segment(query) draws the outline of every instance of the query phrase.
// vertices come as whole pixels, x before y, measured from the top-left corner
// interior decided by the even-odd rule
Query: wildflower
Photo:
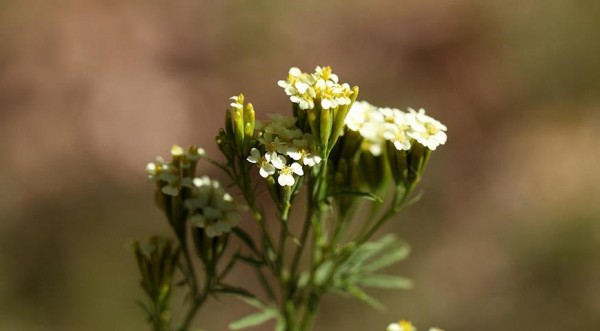
[[[338,76],[332,73],[330,67],[323,67],[317,66],[314,73],[303,73],[297,68],[290,68],[287,80],[279,80],[278,85],[283,88],[292,103],[296,104],[295,113],[299,120],[298,126],[310,131],[318,140],[320,145],[324,150],[325,155],[329,152],[337,140],[343,127],[343,123],[351,105],[354,101],[358,93],[358,87],[351,88],[347,83],[339,84]]]
[[[302,176],[304,173],[301,165],[295,162],[290,165],[283,166],[279,172],[278,183],[282,186],[292,186],[295,184],[295,180],[293,174],[300,176]]]
[[[271,175],[275,174],[275,167],[269,162],[270,158],[269,154],[264,155],[266,156],[261,156],[259,150],[254,147],[251,151],[251,155],[247,159],[247,161],[257,164],[260,169],[259,173],[261,177],[266,178]]]
[[[409,113],[407,114],[407,118],[412,130],[410,131],[408,135],[424,146],[433,151],[440,145],[444,145],[447,140],[447,136],[445,132],[448,128],[440,122],[425,114],[425,110],[421,108],[418,112],[413,109],[409,108]]]
[[[294,117],[289,117],[276,114],[270,115],[271,121],[258,125],[258,146],[251,149],[250,154],[246,159],[249,162],[255,164],[260,168],[259,173],[264,178],[277,174],[277,181],[280,186],[293,186],[296,181],[295,176],[303,176],[304,172],[302,165],[312,167],[321,162],[321,157],[313,150],[314,140],[311,134],[305,134],[295,126],[296,120]],[[260,153],[264,150],[264,154]]]
[[[205,229],[207,236],[212,237],[218,236],[229,231],[239,223],[240,216],[235,210],[236,204],[231,195],[224,191],[219,182],[206,176],[192,179],[192,197],[185,201],[185,207],[191,212],[190,221],[192,224]]]
[[[388,326],[386,330],[387,331],[416,331],[416,329],[411,322],[404,320],[402,320],[397,323],[393,323]]]
[[[321,162],[321,157],[315,152],[310,149],[309,141],[314,140],[310,134],[305,134],[302,139],[294,139],[291,146],[288,150],[287,155],[296,161],[300,161],[302,163],[307,166],[312,167]]]
[[[365,101],[356,101],[352,106],[345,121],[347,128],[353,131],[359,132],[363,139],[363,148],[368,149],[373,155],[377,156],[381,155],[383,143],[386,141],[383,134],[385,129],[384,122],[385,124],[384,117],[381,113],[378,108]]]

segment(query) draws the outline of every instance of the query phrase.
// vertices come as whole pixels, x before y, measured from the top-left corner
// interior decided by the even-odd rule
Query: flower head
[[[386,331],[416,331],[416,329],[411,322],[404,320],[398,321],[400,322],[390,324],[387,328]]]
[[[407,115],[407,119],[411,129],[409,136],[424,146],[433,151],[440,145],[444,145],[447,140],[447,135],[445,131],[447,131],[447,127],[440,122],[425,114],[425,110],[421,108],[419,111],[409,108],[409,112]]]
[[[221,186],[219,182],[206,176],[194,178],[190,183],[185,183],[192,188],[192,196],[185,201],[185,207],[191,212],[190,222],[195,225],[205,229],[206,233],[209,237],[214,237],[230,231],[234,227],[239,223],[240,216],[235,209],[236,204],[231,195],[226,192]]]
[[[321,158],[314,147],[315,145],[314,139],[310,133],[304,133],[296,127],[296,119],[293,117],[288,117],[276,114],[268,116],[272,119],[258,126],[258,143],[257,147],[251,149],[250,154],[246,159],[248,162],[256,164],[259,168],[259,174],[264,178],[271,176],[275,176],[280,186],[293,186],[296,182],[296,177],[304,174],[303,166],[312,167],[321,162]]]

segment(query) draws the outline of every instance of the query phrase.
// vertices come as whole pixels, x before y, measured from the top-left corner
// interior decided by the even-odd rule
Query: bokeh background
[[[441,325],[448,330],[600,330],[600,41],[600,1],[522,0],[337,0],[333,1],[201,0],[0,0],[0,313],[0,330],[149,330],[134,300],[142,297],[132,255],[125,247],[129,240],[169,230],[152,201],[153,186],[146,182],[144,166],[158,154],[167,154],[171,144],[199,144],[216,153],[213,140],[230,96],[243,91],[263,117],[266,112],[288,112],[290,103],[276,84],[292,65],[311,71],[315,65],[331,65],[342,80],[361,86],[361,98],[381,106],[422,107],[449,127],[449,143],[435,152],[423,183],[424,199],[386,228],[413,245],[410,259],[388,271],[414,278],[416,289],[402,292],[373,291],[389,307],[383,314],[354,301],[331,296],[326,299],[316,330],[383,330],[389,322],[406,317],[421,327]],[[234,299],[209,303],[197,323],[207,331],[225,330],[228,322],[252,310]]]

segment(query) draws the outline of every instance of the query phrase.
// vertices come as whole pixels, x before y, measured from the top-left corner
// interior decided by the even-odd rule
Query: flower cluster
[[[392,323],[387,327],[386,331],[417,331],[417,330],[410,321],[402,320],[396,323]],[[434,327],[429,329],[429,331],[443,331],[442,329],[436,328]]]
[[[146,167],[149,179],[157,184],[158,189],[159,205],[166,211],[170,211],[176,208],[185,208],[190,222],[200,228],[204,228],[207,236],[212,237],[219,236],[229,231],[238,224],[240,216],[236,211],[236,204],[232,196],[223,189],[217,180],[213,180],[206,176],[200,177],[195,177],[195,163],[207,153],[201,148],[191,147],[184,149],[176,145],[171,148],[172,162],[168,162],[157,156],[157,161],[148,163]],[[179,197],[180,205],[175,205],[169,197]]]
[[[411,150],[411,139],[433,151],[440,145],[443,145],[447,141],[447,136],[445,132],[447,129],[445,125],[425,114],[424,108],[417,111],[410,108],[408,112],[404,112],[394,108],[380,108],[372,105],[365,101],[356,101],[351,108],[345,122],[347,129],[360,133],[364,140],[364,147],[369,150],[372,154],[377,156],[381,154],[384,142],[388,141],[391,142],[397,150]]]
[[[286,94],[290,97],[290,101],[299,105],[301,109],[307,110],[315,107],[315,101],[319,102],[322,109],[336,108],[340,105],[348,105],[352,102],[350,97],[354,92],[347,83],[339,84],[339,80],[337,75],[332,73],[330,66],[324,67],[317,66],[314,73],[304,73],[298,68],[292,67],[289,71],[287,80],[282,80],[278,81],[278,85],[283,88]]]
[[[147,163],[146,170],[149,180],[158,183],[161,188],[161,193],[171,196],[178,196],[182,185],[182,178],[186,178],[184,174],[182,177],[182,172],[189,172],[186,170],[191,170],[197,161],[207,154],[203,148],[192,147],[185,149],[175,144],[171,149],[172,162],[166,162],[163,158],[159,156],[156,158],[156,162]]]
[[[304,176],[303,166],[312,167],[321,162],[321,158],[314,148],[314,142],[311,134],[304,133],[295,126],[296,119],[292,117],[287,117],[279,115],[271,115],[271,121],[263,125],[259,125],[258,142],[258,148],[251,148],[250,155],[246,158],[248,162],[255,164],[259,167],[259,174],[264,178],[271,176],[277,176],[277,182],[282,186],[293,186],[296,181],[295,176]]]
[[[337,75],[333,74],[330,67],[323,67],[317,66],[314,73],[305,73],[294,67],[289,70],[287,80],[281,80],[277,83],[289,97],[294,109],[294,115],[298,120],[297,126],[305,132],[309,132],[313,134],[323,157],[327,156],[335,144],[344,127],[344,120],[351,106],[358,94],[358,87],[351,87],[346,83],[340,84]]]
[[[205,229],[206,233],[209,237],[213,237],[221,235],[228,232],[239,223],[240,217],[239,213],[235,209],[236,205],[231,195],[225,191],[217,180],[212,180],[207,176],[193,178],[185,178],[183,185],[191,189],[191,197],[185,200],[184,204],[186,208],[191,214],[189,219],[192,224]]]

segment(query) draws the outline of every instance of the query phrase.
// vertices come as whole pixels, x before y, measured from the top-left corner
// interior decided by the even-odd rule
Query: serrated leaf
[[[383,203],[384,201],[382,198],[372,193],[368,192],[349,190],[339,190],[341,191],[336,191],[329,194],[329,196],[338,196],[343,195],[352,196],[365,199],[367,200],[374,201],[379,203]]]
[[[389,275],[362,275],[356,279],[356,283],[361,286],[377,288],[384,289],[410,289],[413,287],[413,283],[410,279],[402,277]]]
[[[258,325],[262,324],[276,317],[277,317],[277,313],[273,308],[269,308],[262,311],[248,315],[236,321],[229,324],[229,328],[232,330],[239,330]]]
[[[364,268],[365,271],[370,272],[382,269],[402,260],[406,259],[410,252],[410,247],[406,244],[401,244],[395,247],[388,252],[383,254],[381,257],[370,263]]]

